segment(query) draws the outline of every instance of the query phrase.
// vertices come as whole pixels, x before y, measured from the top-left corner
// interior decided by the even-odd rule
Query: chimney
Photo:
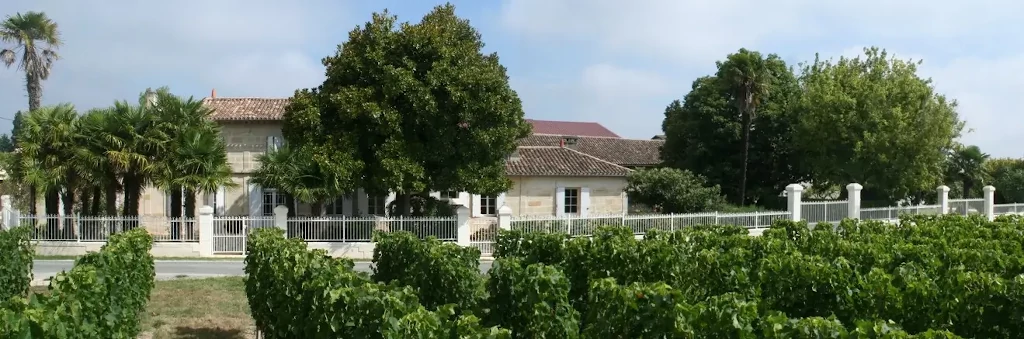
[[[566,147],[572,149],[576,149],[578,138],[574,136],[564,136],[561,140],[561,145],[562,147]]]
[[[563,138],[564,139],[560,139],[560,145],[558,145],[562,148],[566,147],[565,146],[565,139]]]
[[[216,92],[215,88],[211,90],[211,98],[216,98]]]

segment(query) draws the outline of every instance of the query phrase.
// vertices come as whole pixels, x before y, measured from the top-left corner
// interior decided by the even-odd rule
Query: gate
[[[218,216],[213,218],[213,254],[231,254],[242,255],[246,254],[246,245],[248,234],[255,229],[266,227],[273,227],[274,218],[270,216],[264,217],[238,216]]]
[[[497,218],[474,218],[470,220],[470,245],[481,250],[481,257],[489,257],[493,256],[495,240],[499,226]]]

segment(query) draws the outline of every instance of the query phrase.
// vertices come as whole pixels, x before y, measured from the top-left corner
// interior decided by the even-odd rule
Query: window
[[[492,195],[490,196],[484,195],[480,195],[480,202],[479,211],[481,215],[496,215],[497,203],[497,197]]]
[[[446,192],[441,192],[440,198],[443,199],[458,199],[459,197],[459,192],[455,191],[444,191]]]
[[[326,205],[326,215],[344,215],[344,197],[339,197]]]
[[[265,188],[263,189],[262,210],[262,214],[265,216],[272,216],[274,213],[274,208],[277,206],[286,204],[285,194],[277,191],[276,189]]]
[[[564,200],[563,204],[564,208],[564,213],[569,214],[579,214],[580,192],[580,188],[564,188]]]
[[[277,136],[268,136],[267,139],[267,150],[271,152],[276,151],[281,147],[282,143],[282,138]]]
[[[386,215],[386,197],[382,196],[369,196],[368,199],[368,214],[378,216],[382,216]]]

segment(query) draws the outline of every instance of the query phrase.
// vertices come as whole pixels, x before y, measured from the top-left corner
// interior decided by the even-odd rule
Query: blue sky
[[[996,156],[1024,156],[1021,109],[1016,100],[1024,95],[1024,45],[1018,36],[1024,25],[1015,15],[1024,12],[1024,1],[833,1],[787,0],[776,1],[602,0],[453,1],[460,15],[471,20],[482,34],[488,51],[499,52],[530,119],[597,121],[625,137],[648,138],[660,132],[664,106],[684,96],[694,78],[714,72],[714,62],[742,47],[778,54],[793,64],[813,59],[816,52],[825,57],[854,56],[865,46],[880,46],[902,57],[925,60],[920,73],[933,79],[939,91],[959,101],[961,115],[971,129],[962,139]],[[255,0],[102,1],[8,0],[0,4],[0,16],[28,10],[43,10],[59,23],[66,43],[51,78],[44,83],[44,105],[70,101],[82,111],[135,97],[147,87],[169,86],[175,94],[205,97],[216,87],[218,96],[287,97],[297,88],[317,86],[324,78],[320,59],[333,53],[352,28],[370,19],[370,13],[387,8],[402,21],[416,21],[437,3],[426,1],[357,1],[335,0],[279,1]],[[13,69],[0,69],[0,130],[7,131],[14,112],[27,106],[21,74]]]

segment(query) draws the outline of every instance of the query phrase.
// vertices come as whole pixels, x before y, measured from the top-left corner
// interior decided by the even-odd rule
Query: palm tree
[[[28,114],[19,137],[22,176],[26,183],[43,191],[47,216],[61,214],[74,215],[75,193],[82,182],[83,172],[73,159],[81,146],[82,138],[79,129],[78,115],[73,106],[68,103],[55,106],[45,107],[32,111]],[[48,219],[48,230],[51,237],[57,230],[57,220]],[[70,223],[65,226],[66,234],[73,237],[73,227]],[[65,204],[62,212],[58,210],[61,203]]]
[[[159,155],[165,151],[169,141],[165,131],[160,128],[160,121],[154,113],[154,108],[144,104],[145,100],[140,98],[140,104],[131,104],[126,101],[115,102],[108,117],[109,123],[114,125],[111,129],[112,134],[105,136],[114,147],[106,151],[107,155],[119,174],[124,196],[122,215],[128,217],[137,217],[139,213],[139,206],[142,189],[152,181],[154,175],[160,171]],[[131,229],[135,224],[125,227]]]
[[[0,41],[15,45],[11,48],[0,50],[0,59],[8,67],[17,63],[19,69],[25,73],[26,88],[29,99],[29,112],[33,111],[41,107],[42,88],[41,83],[48,78],[51,73],[53,62],[59,59],[56,49],[62,44],[57,24],[50,19],[42,12],[27,12],[23,14],[19,13],[8,17],[0,25]]]
[[[82,134],[89,137],[83,139],[83,146],[76,156],[77,162],[83,167],[85,172],[90,174],[87,179],[93,191],[89,194],[92,205],[88,210],[90,215],[96,215],[117,216],[116,198],[121,189],[118,170],[107,152],[118,148],[117,129],[119,127],[111,117],[114,113],[109,109],[96,109],[90,111],[80,118]]]
[[[989,159],[990,155],[982,152],[978,146],[970,145],[971,146],[957,145],[949,155],[947,167],[947,178],[962,183],[962,189],[961,198],[968,198],[972,193],[977,184],[986,182],[988,178],[986,171],[984,169],[984,163]]]
[[[212,110],[192,98],[185,99],[166,93],[161,93],[158,97],[156,106],[161,125],[170,140],[170,146],[159,156],[160,173],[154,178],[158,186],[170,192],[172,211],[172,217],[182,217],[181,205],[184,198],[185,216],[195,218],[196,193],[214,193],[221,187],[231,187],[236,186],[231,179],[232,171],[226,156],[226,146],[220,136],[220,128],[208,118]],[[176,237],[180,234],[177,221],[172,221],[172,236]],[[187,233],[191,234],[191,227]]]
[[[726,61],[717,63],[719,70],[717,76],[726,82],[733,95],[733,102],[741,114],[743,134],[742,167],[739,197],[739,204],[745,205],[751,129],[757,110],[763,98],[768,95],[767,90],[770,83],[771,74],[768,69],[765,60],[759,52],[740,49],[737,53],[728,55]]]

